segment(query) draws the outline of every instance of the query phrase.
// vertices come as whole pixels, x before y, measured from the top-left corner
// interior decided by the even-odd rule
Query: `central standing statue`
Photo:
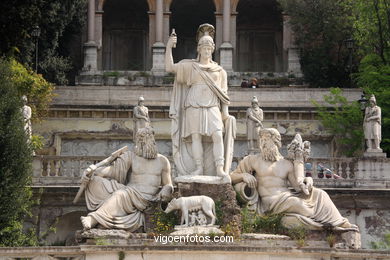
[[[176,73],[170,109],[170,115],[172,119],[172,128],[173,156],[179,175],[189,175],[196,176],[203,175],[223,177],[225,181],[230,181],[228,173],[230,169],[233,152],[233,147],[235,135],[235,118],[229,115],[228,108],[230,100],[227,94],[227,75],[224,69],[211,59],[215,48],[213,38],[215,30],[211,24],[204,24],[199,26],[197,34],[197,47],[198,57],[194,60],[183,60],[178,63],[173,64],[172,49],[177,43],[176,34],[171,34],[166,47],[166,71]]]

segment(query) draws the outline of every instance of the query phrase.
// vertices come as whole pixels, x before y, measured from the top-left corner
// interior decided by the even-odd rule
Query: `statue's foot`
[[[93,218],[91,216],[87,216],[85,217],[81,216],[81,218],[80,216],[81,222],[85,230],[90,229],[97,224],[97,221]]]
[[[223,166],[217,166],[216,173],[217,171],[217,176],[221,177],[222,181],[224,182],[231,183],[231,178],[228,173],[227,173],[223,170]]]
[[[223,166],[222,165],[218,165],[216,168],[216,170],[217,176],[222,177],[228,176],[228,174],[223,170]]]
[[[359,232],[359,229],[357,225],[353,224],[349,223],[351,222],[347,222],[345,223],[339,227],[345,230],[346,228],[346,230],[355,231]]]
[[[222,178],[222,182],[225,183],[231,183],[231,177],[229,175],[226,175],[221,177]]]

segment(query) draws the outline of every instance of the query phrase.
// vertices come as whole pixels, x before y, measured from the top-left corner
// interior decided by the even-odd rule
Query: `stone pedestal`
[[[97,74],[97,44],[94,42],[88,42],[84,44],[84,65],[80,74],[83,75],[92,75]]]
[[[154,74],[159,73],[164,73],[165,71],[165,45],[161,42],[157,42],[153,45],[152,50],[152,71]]]
[[[175,181],[177,182],[179,197],[185,197],[199,195],[204,195],[209,197],[213,199],[216,206],[217,224],[224,226],[228,225],[237,227],[241,227],[241,221],[240,208],[237,203],[236,197],[236,193],[230,183],[220,184],[194,183],[185,183]]]
[[[288,51],[288,61],[287,70],[289,73],[293,73],[296,77],[301,77],[302,75],[300,62],[299,57],[298,48],[289,48]]]
[[[175,235],[177,236],[196,235],[194,234],[201,235],[209,235],[211,234],[220,236],[224,235],[224,232],[217,227],[219,226],[198,226],[186,227],[176,226],[174,232],[170,233],[171,236]]]
[[[231,44],[226,42],[220,46],[220,65],[228,72],[232,72],[233,70],[233,48]]]
[[[77,230],[75,236],[76,240],[79,244],[100,245],[126,245],[139,243],[147,239],[147,233],[132,233],[128,231],[124,230],[114,229],[91,229],[89,230]]]
[[[363,157],[372,158],[386,158],[386,154],[385,152],[384,154],[382,149],[367,149],[363,156]]]
[[[344,247],[350,249],[361,249],[361,234],[358,232],[349,231],[341,234],[341,237],[343,241]]]

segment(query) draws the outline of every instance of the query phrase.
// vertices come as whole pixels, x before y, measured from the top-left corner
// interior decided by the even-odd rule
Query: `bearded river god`
[[[211,59],[215,48],[213,39],[214,33],[214,27],[208,23],[199,26],[197,37],[198,42],[197,47],[198,57],[194,60],[183,60],[178,63],[173,64],[172,47],[176,45],[177,41],[176,35],[171,35],[166,45],[166,71],[176,74],[170,108],[170,116],[172,120],[172,130],[173,156],[179,175],[200,176],[204,175],[221,177],[226,182],[231,182],[228,173],[231,165],[235,133],[235,118],[228,114],[229,98],[227,94],[227,75],[225,70]]]
[[[143,211],[147,209],[151,201],[163,200],[168,201],[173,190],[171,179],[171,172],[170,164],[167,158],[157,152],[153,131],[149,128],[140,128],[137,133],[135,151],[130,151],[123,154],[114,161],[111,166],[96,168],[94,176],[90,179],[83,175],[82,182],[89,182],[85,192],[86,203],[88,210],[93,211],[85,217],[81,217],[82,224],[85,229],[89,229],[99,224],[105,228],[114,229],[125,229],[130,231],[134,231],[144,225],[145,219]]]
[[[317,229],[332,228],[336,230],[354,231],[358,231],[357,226],[349,222],[346,218],[342,217],[340,213],[326,192],[320,189],[313,187],[313,181],[311,177],[305,177],[304,173],[303,162],[304,150],[302,149],[303,143],[296,146],[298,155],[293,161],[283,158],[279,151],[281,147],[281,138],[280,134],[276,129],[270,128],[260,129],[259,136],[259,142],[260,154],[246,156],[239,164],[236,169],[230,174],[233,184],[244,182],[259,195],[251,202],[258,214],[263,214],[267,212],[276,213],[285,213],[282,222],[286,227],[304,226],[309,229]],[[290,191],[288,183],[294,188],[294,191]]]

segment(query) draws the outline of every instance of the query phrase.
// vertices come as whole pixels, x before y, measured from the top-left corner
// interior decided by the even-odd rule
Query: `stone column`
[[[296,76],[301,77],[302,75],[299,57],[299,50],[297,46],[295,45],[294,40],[294,36],[289,20],[290,22],[290,17],[286,14],[284,12],[283,17],[283,42],[284,62],[288,63],[285,67],[288,73],[292,73]]]
[[[156,32],[156,40],[152,47],[153,54],[152,61],[153,59],[152,71],[157,72],[164,72],[165,70],[165,46],[163,42],[163,0],[156,0],[155,28]]]
[[[97,68],[98,70],[102,70],[103,69],[102,54],[102,47],[103,37],[102,33],[103,29],[103,17],[104,11],[102,10],[97,10],[95,14],[95,42],[97,45]]]
[[[220,46],[222,45],[223,41],[222,35],[223,29],[223,17],[221,12],[215,12],[216,24],[216,30],[215,43],[216,47],[215,54],[215,60],[219,62],[220,62]]]
[[[230,0],[224,0],[223,3],[223,42],[221,46],[220,47],[220,65],[227,71],[233,71],[233,48],[231,42],[230,36],[231,10],[231,6]]]
[[[170,34],[170,20],[171,12],[167,11],[164,12],[163,25],[163,43],[167,42]]]
[[[83,66],[81,74],[96,74],[97,68],[97,45],[95,41],[95,0],[89,0],[88,3],[88,22],[87,24],[88,28],[87,41],[84,45],[84,66]]]

